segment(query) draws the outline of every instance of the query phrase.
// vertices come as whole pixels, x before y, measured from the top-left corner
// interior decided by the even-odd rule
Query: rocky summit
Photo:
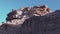
[[[8,13],[6,19],[6,23],[3,23],[3,21],[1,26],[0,24],[0,34],[60,34],[60,10],[57,10],[53,12],[50,8],[49,9],[47,5],[41,5],[43,6],[39,6],[29,7],[21,8],[17,10],[12,9],[12,11]]]
[[[7,23],[12,24],[23,24],[23,23],[25,20],[34,16],[43,16],[47,14],[52,12],[48,7],[47,5],[44,5],[40,6],[35,6],[31,8],[29,7],[23,8],[17,9],[19,10],[15,10],[11,9],[13,10],[7,14],[7,18],[6,19]]]

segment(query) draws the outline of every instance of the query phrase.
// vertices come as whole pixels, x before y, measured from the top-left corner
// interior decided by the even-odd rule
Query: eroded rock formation
[[[53,12],[47,7],[49,6],[43,5],[41,6],[35,6],[31,8],[29,7],[23,8],[16,10],[11,10],[13,11],[7,14],[7,18],[6,19],[7,23],[10,23],[13,24],[11,23],[15,24],[19,24],[19,21],[22,25],[24,21],[29,18],[35,16],[43,16],[47,14]]]
[[[56,10],[55,12],[51,12],[51,11],[47,6],[43,5],[44,6],[35,6],[31,8],[30,7],[24,8],[22,8],[18,10],[12,10],[12,12],[8,13],[6,20],[6,23],[3,23],[0,27],[0,34],[60,34],[60,18],[59,20],[60,16],[60,10]]]

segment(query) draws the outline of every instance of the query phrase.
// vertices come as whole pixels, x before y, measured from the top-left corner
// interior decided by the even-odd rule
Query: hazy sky
[[[58,9],[60,9],[60,0],[0,0],[0,22],[1,22],[5,21],[7,13],[8,13],[12,10],[10,9],[19,9],[20,7],[24,7],[31,6],[29,7],[36,5],[41,5],[45,4],[49,6],[47,7],[51,7],[49,8],[52,9],[54,11]]]

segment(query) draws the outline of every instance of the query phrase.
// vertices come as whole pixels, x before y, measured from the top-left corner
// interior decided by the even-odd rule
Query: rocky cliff
[[[55,10],[57,11],[53,12],[47,7],[49,6],[43,5],[41,6],[35,6],[31,8],[30,7],[22,8],[18,10],[11,10],[13,11],[7,14],[6,23],[3,23],[0,27],[0,34],[60,34],[60,18],[59,20],[60,16],[60,10]]]

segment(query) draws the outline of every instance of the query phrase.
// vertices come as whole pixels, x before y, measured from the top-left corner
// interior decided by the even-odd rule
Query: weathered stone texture
[[[44,6],[35,6],[31,8],[27,7],[28,8],[22,8],[18,10],[14,10],[7,15],[6,22],[8,23],[3,23],[0,27],[0,34],[60,34],[60,18],[59,20],[60,16],[60,10],[56,10],[55,12],[51,12],[51,11],[47,6],[43,5]],[[19,14],[19,12],[20,12],[20,13]]]

